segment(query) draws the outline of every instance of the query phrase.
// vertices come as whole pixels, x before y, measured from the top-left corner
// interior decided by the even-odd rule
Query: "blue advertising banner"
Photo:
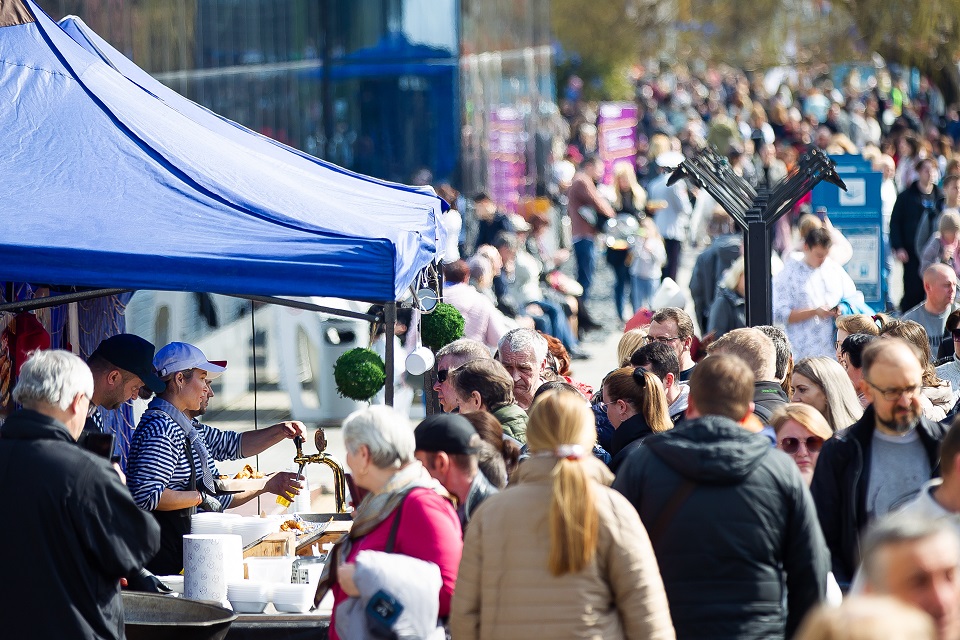
[[[847,186],[846,193],[830,183],[822,182],[812,191],[811,202],[814,211],[824,207],[831,222],[847,239],[853,247],[853,257],[844,267],[863,295],[866,303],[875,309],[882,311],[885,307],[886,290],[885,263],[886,259],[882,224],[881,173],[873,171],[870,163],[857,155],[830,156],[837,166],[837,171]]]

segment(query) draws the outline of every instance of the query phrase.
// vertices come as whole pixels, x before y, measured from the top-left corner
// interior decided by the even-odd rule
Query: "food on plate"
[[[291,519],[284,522],[280,525],[280,531],[295,531],[302,532],[306,530],[304,526],[303,522],[295,519]]]
[[[259,471],[256,471],[248,464],[243,467],[243,468],[233,479],[260,479],[264,477],[263,473]]]

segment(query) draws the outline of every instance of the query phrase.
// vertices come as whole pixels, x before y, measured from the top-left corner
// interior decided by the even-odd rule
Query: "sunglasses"
[[[780,443],[781,450],[790,455],[797,453],[802,442],[809,453],[817,453],[821,450],[824,440],[816,436],[811,436],[803,440],[793,437],[785,437]]]
[[[444,383],[447,378],[449,373],[449,369],[441,369],[437,371],[435,376],[438,383]]]

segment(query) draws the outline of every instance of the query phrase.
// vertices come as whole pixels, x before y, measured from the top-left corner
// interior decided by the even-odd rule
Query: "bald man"
[[[943,340],[947,317],[960,306],[954,301],[957,287],[957,276],[953,267],[945,264],[934,264],[927,268],[923,275],[923,285],[925,293],[925,300],[902,315],[902,319],[915,321],[922,325],[926,331],[931,349],[931,357],[935,359],[940,345]]]
[[[920,401],[923,371],[917,347],[895,338],[883,338],[870,343],[862,353],[863,392],[870,402],[859,421],[825,442],[819,456],[811,487],[821,526],[831,554],[834,574],[842,589],[846,590],[860,560],[858,540],[863,529],[871,522],[910,500],[928,480],[940,475],[938,449],[946,428],[923,417]]]

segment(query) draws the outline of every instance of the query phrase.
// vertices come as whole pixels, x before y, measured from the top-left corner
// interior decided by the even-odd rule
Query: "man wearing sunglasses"
[[[867,525],[910,500],[926,482],[940,474],[938,447],[945,434],[945,427],[923,417],[920,401],[923,370],[917,348],[895,337],[872,341],[862,352],[862,390],[870,402],[860,420],[824,443],[811,486],[822,530],[832,555],[833,571],[841,589],[847,590],[860,559],[859,537]]]
[[[469,362],[480,359],[492,359],[492,355],[487,347],[481,342],[466,338],[461,338],[443,347],[437,352],[435,370],[433,374],[433,389],[437,394],[443,412],[448,413],[454,412],[459,407],[455,392],[449,381],[449,372]]]

